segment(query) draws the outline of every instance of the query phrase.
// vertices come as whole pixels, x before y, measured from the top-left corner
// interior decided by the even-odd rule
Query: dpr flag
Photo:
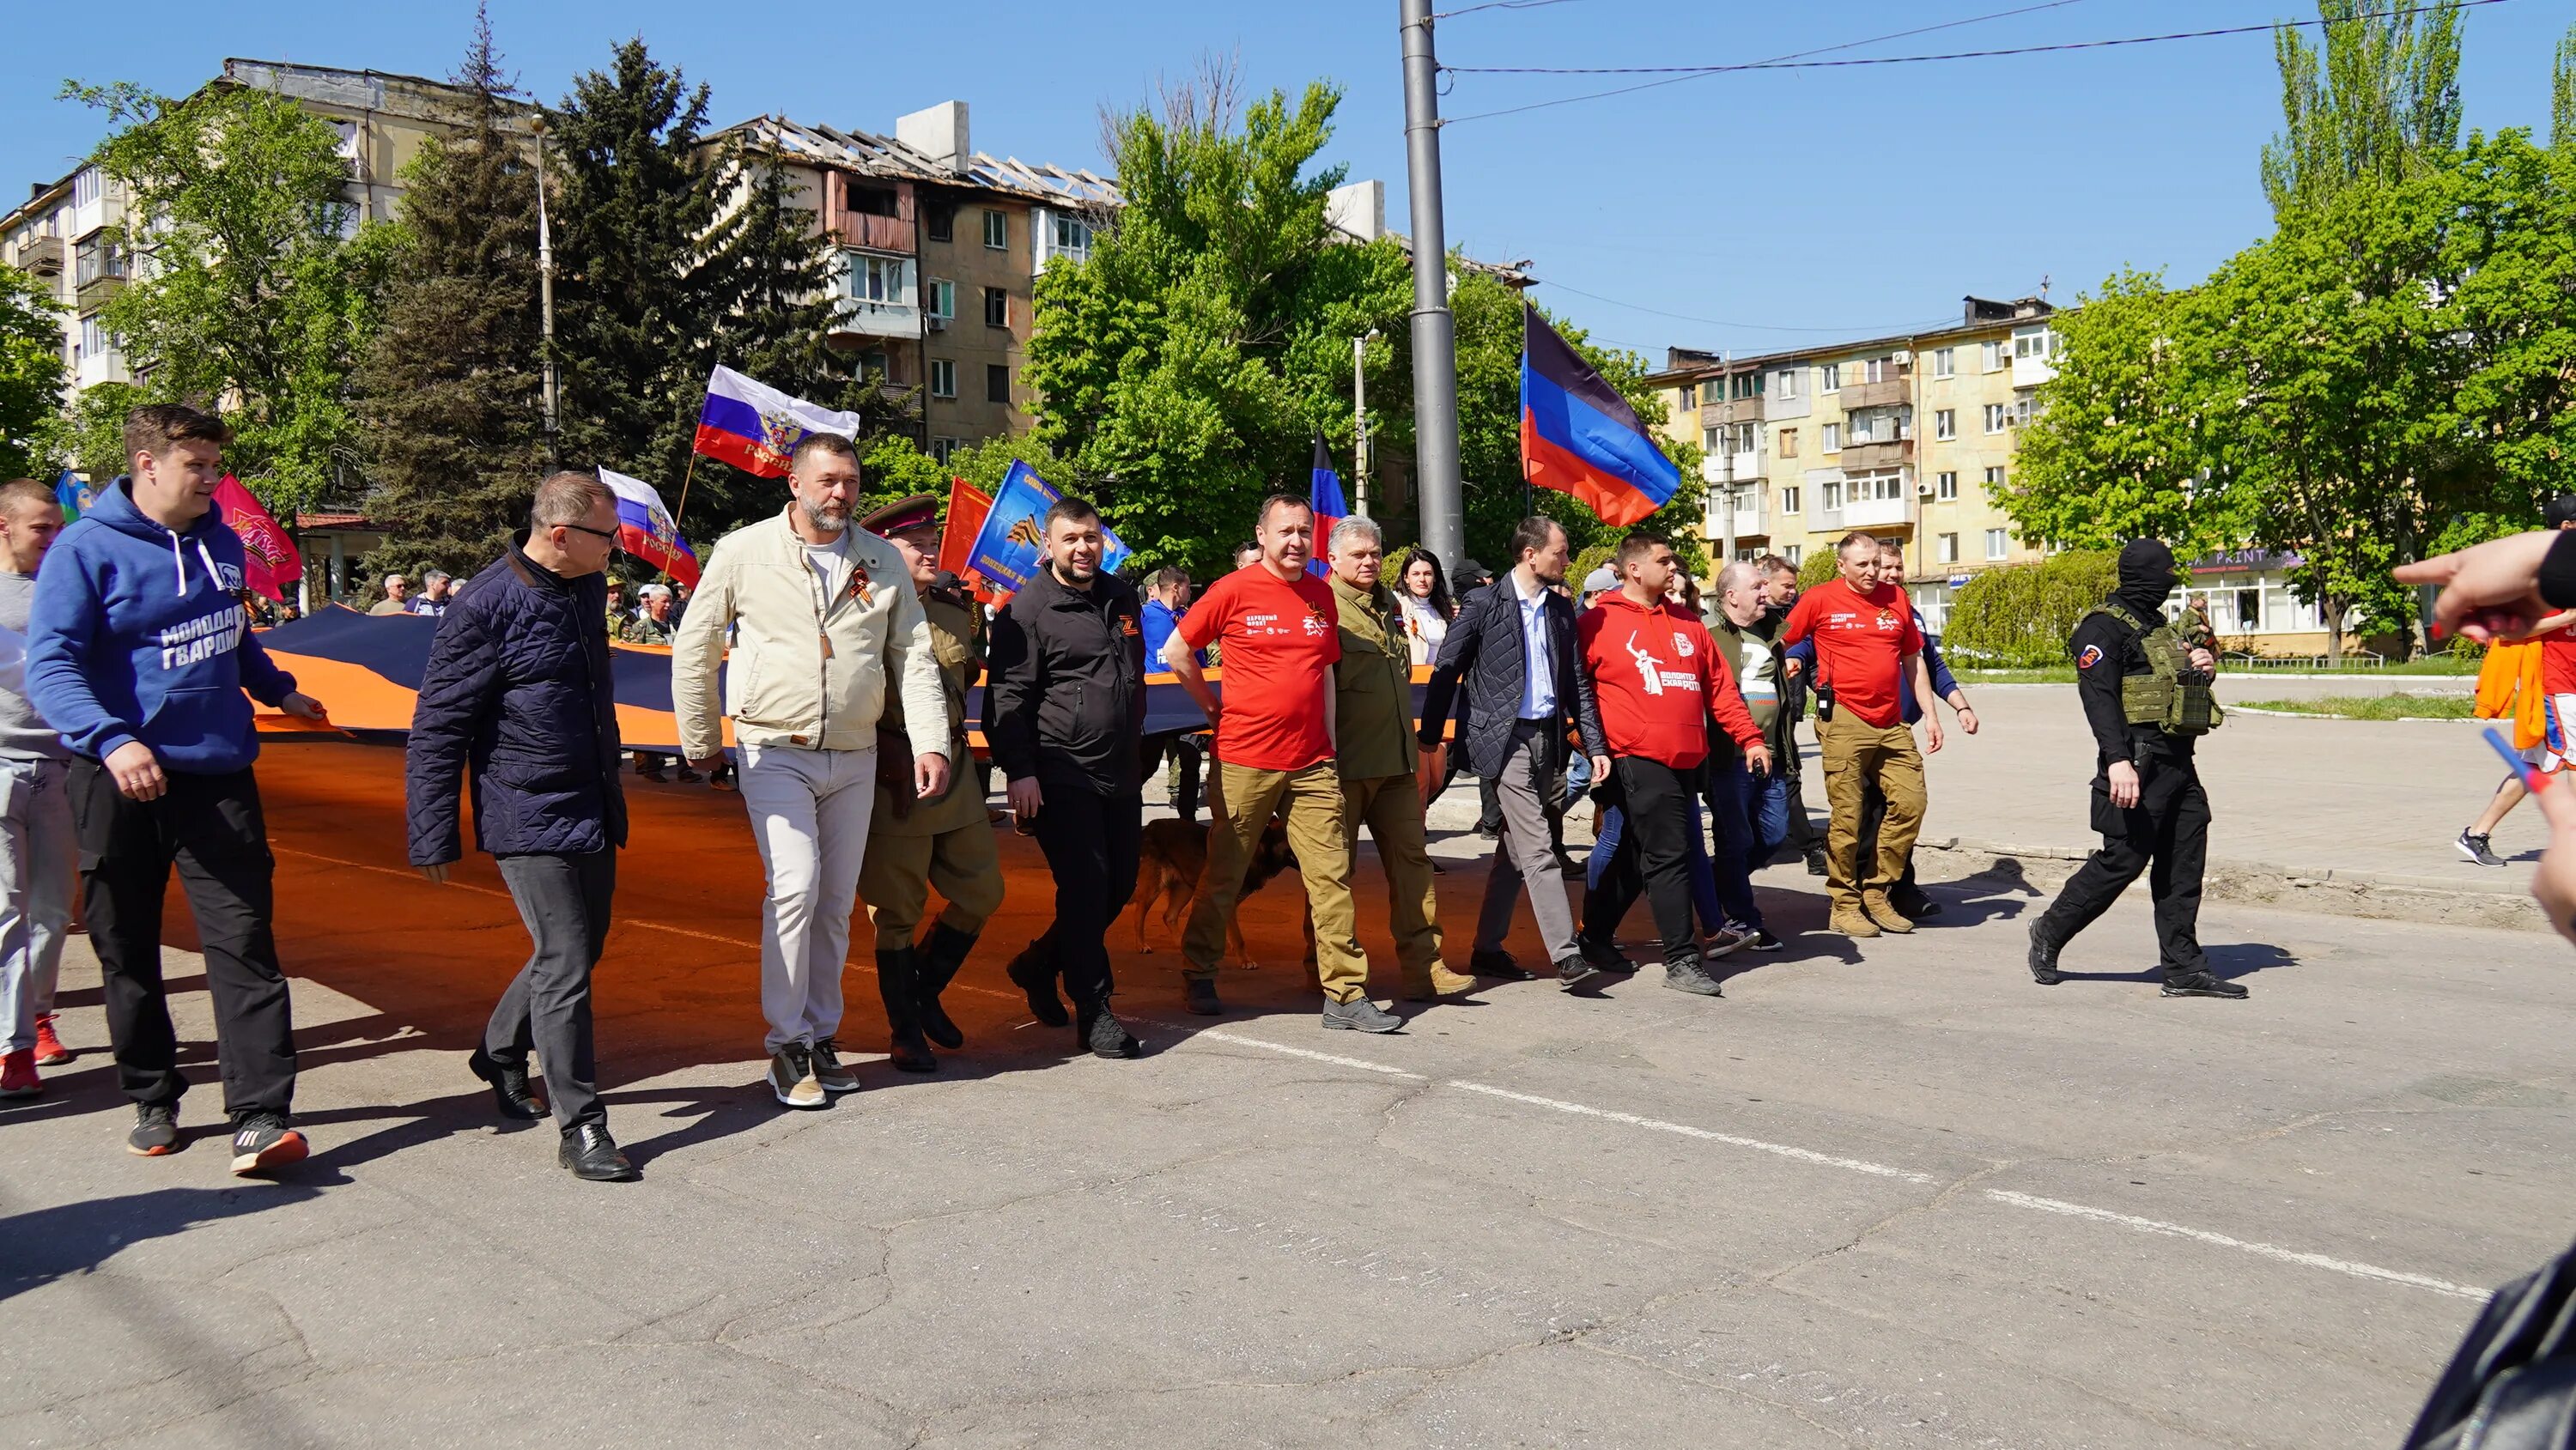
[[[683,584],[695,589],[700,577],[699,561],[654,489],[644,482],[600,467],[597,476],[615,494],[619,518],[617,547]]]
[[[1310,503],[1314,517],[1312,552],[1307,568],[1310,574],[1321,576],[1329,573],[1327,558],[1329,536],[1333,527],[1350,512],[1324,437],[1319,428],[1315,434],[1310,489]]]
[[[694,451],[764,477],[786,477],[791,452],[807,435],[829,433],[855,439],[861,421],[857,413],[829,410],[771,388],[720,364],[711,374],[693,446]]]
[[[284,589],[301,581],[305,570],[298,548],[259,502],[235,477],[226,473],[213,492],[213,503],[244,547],[244,585],[274,601],[284,602]]]
[[[1042,560],[1043,515],[1062,496],[1023,462],[1016,459],[992,498],[991,505],[967,552],[966,565],[997,588],[1015,592],[1024,587]],[[1104,552],[1100,567],[1103,572],[1115,572],[1132,551],[1104,526]]]
[[[1640,522],[1668,502],[1679,488],[1679,469],[1647,435],[1634,410],[1619,393],[1525,302],[1525,339],[1521,371],[1521,452],[1525,478],[1531,485],[1570,494],[1591,508],[1607,525],[1624,526]]]

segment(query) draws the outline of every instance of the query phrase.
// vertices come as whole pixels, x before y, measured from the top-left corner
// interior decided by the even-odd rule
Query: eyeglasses
[[[613,542],[618,536],[615,531],[604,531],[577,524],[567,523],[560,525],[578,532],[609,540]]]

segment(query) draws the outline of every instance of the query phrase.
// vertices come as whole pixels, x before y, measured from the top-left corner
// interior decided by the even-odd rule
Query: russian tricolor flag
[[[656,489],[641,481],[601,467],[597,471],[600,479],[615,495],[619,517],[618,548],[694,590],[701,575],[695,552],[678,531],[674,518],[664,507]]]
[[[1319,577],[1328,574],[1327,552],[1330,532],[1350,511],[1322,432],[1316,429],[1310,479],[1310,505],[1314,515],[1314,534],[1308,572]]]
[[[1521,373],[1521,451],[1525,479],[1532,485],[1570,494],[1588,506],[1608,525],[1623,526],[1639,523],[1669,501],[1680,487],[1679,469],[1646,434],[1635,412],[1616,390],[1525,302],[1525,339]]]
[[[693,446],[694,451],[763,477],[785,477],[793,449],[808,435],[828,432],[855,439],[861,425],[857,413],[828,410],[776,390],[722,365],[713,368]]]

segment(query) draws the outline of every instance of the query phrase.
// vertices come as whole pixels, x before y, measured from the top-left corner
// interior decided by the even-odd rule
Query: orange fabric
[[[2478,719],[2496,719],[2510,715],[2514,721],[2513,742],[2516,748],[2529,748],[2545,739],[2545,689],[2542,677],[2544,650],[2537,641],[2499,642],[2489,647],[2475,687],[2474,712]]]

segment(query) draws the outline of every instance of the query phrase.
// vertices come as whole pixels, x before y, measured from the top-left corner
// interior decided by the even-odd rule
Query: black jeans
[[[1705,765],[1680,770],[1642,756],[1614,757],[1611,776],[1624,819],[1621,840],[1599,887],[1586,894],[1585,934],[1597,942],[1608,942],[1641,891],[1649,900],[1666,962],[1697,960],[1690,868],[1693,800],[1701,791]]]
[[[542,1066],[547,1098],[557,1125],[567,1131],[586,1124],[605,1124],[606,1115],[596,1091],[591,979],[610,928],[616,869],[614,849],[575,855],[548,854],[499,857],[496,863],[532,938],[534,952],[498,1001],[482,1039],[483,1054],[501,1066],[525,1070],[532,1047]]]
[[[2196,933],[2211,816],[2205,793],[2191,765],[2156,762],[2146,768],[2139,805],[2123,811],[2108,804],[2106,787],[2096,781],[2094,821],[2103,831],[2103,847],[2089,857],[2034,926],[2033,934],[2061,947],[2105,912],[2142,872],[2147,872],[2163,972],[2169,979],[2209,969]]]
[[[167,1006],[161,959],[162,915],[168,879],[174,864],[198,927],[213,1008],[226,1115],[290,1110],[296,1073],[290,1001],[273,940],[273,863],[253,771],[201,776],[165,770],[166,794],[147,803],[129,799],[98,760],[77,757],[70,767],[68,792],[78,841],[86,923],[101,966],[106,1015],[121,1088],[136,1103],[176,1105],[188,1086],[175,1064],[177,1041]]]
[[[1153,737],[1148,742],[1147,772],[1159,768],[1166,759],[1172,762],[1177,781],[1171,800],[1177,815],[1184,821],[1196,821],[1201,798],[1206,737],[1203,733],[1178,733]]]
[[[1035,955],[1062,974],[1066,996],[1080,1009],[1099,1011],[1115,987],[1104,936],[1131,900],[1138,877],[1142,822],[1141,795],[1107,796],[1065,786],[1047,791],[1033,825],[1056,886],[1054,923],[1040,939]]]

